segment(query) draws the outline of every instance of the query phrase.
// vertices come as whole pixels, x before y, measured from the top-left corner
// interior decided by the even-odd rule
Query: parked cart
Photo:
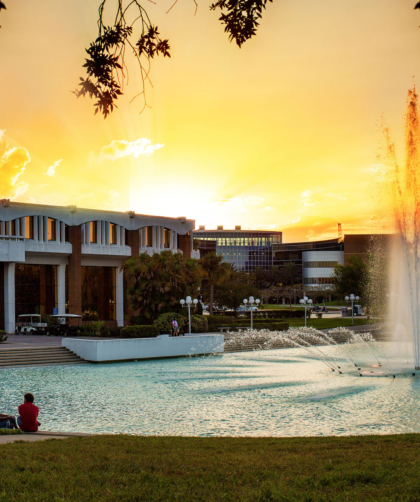
[[[47,333],[48,323],[41,323],[41,315],[37,314],[24,314],[18,316],[17,324],[15,330],[15,334],[38,334],[42,335]]]

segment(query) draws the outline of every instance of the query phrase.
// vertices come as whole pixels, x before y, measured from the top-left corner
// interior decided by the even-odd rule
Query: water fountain
[[[404,341],[403,337],[411,338],[413,349],[415,370],[420,369],[420,235],[420,129],[418,105],[418,97],[415,87],[408,92],[405,122],[405,162],[402,166],[397,159],[396,148],[387,126],[383,128],[386,149],[382,161],[386,171],[389,193],[396,233],[396,237],[393,241],[392,245],[390,279],[389,287],[392,292],[389,298],[389,310],[393,333],[398,334],[399,341]]]

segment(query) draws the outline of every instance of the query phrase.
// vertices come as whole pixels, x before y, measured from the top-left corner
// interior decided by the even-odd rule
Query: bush
[[[194,315],[192,316],[191,317],[191,329],[192,333],[203,333],[208,332],[208,325],[207,316],[199,315]]]
[[[6,335],[6,331],[0,330],[0,343],[6,342],[8,338]]]
[[[184,320],[184,316],[180,314],[172,312],[162,314],[153,322],[153,326],[157,328],[160,334],[170,334],[172,330],[172,322],[174,317],[175,317],[181,330]]]
[[[261,320],[261,322],[253,322],[253,328],[257,330],[267,329],[271,331],[284,331],[289,328],[289,324],[286,322],[272,322],[265,320]],[[213,323],[209,324],[209,332],[217,332],[219,327],[230,327],[232,331],[235,331],[237,328],[250,327],[250,321],[233,321],[234,322]]]
[[[121,332],[121,337],[126,338],[151,338],[156,337],[159,333],[158,329],[154,326],[148,325],[140,325],[138,326],[129,326],[121,329],[120,334]]]
[[[253,319],[268,318],[280,319],[285,318],[304,318],[304,310],[300,309],[299,310],[291,309],[274,309],[272,310],[262,310],[253,312]],[[217,313],[213,313],[213,316],[208,317],[228,317],[230,318],[235,316],[235,312],[219,312]],[[238,317],[250,318],[251,314],[250,310],[245,312],[237,312]]]
[[[153,325],[158,329],[160,334],[170,334],[172,330],[172,323],[174,316],[178,323],[181,332],[183,332],[184,316],[173,312],[162,314],[154,321]],[[191,315],[191,333],[203,333],[208,331],[208,323],[207,316],[195,315]]]

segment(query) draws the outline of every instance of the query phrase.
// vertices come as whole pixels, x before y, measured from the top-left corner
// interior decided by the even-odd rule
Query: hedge
[[[169,312],[170,313],[161,314],[152,324],[158,329],[159,333],[163,334],[167,334],[171,333],[172,325],[172,321],[175,316],[178,323],[181,333],[183,333],[183,325],[185,316],[177,313]],[[203,333],[208,331],[208,323],[207,316],[195,315],[191,315],[191,333]],[[186,312],[187,316],[189,314]]]
[[[253,319],[266,318],[272,319],[295,318],[303,318],[305,314],[304,315],[304,310],[300,309],[299,310],[291,309],[277,309],[275,310],[267,310],[257,311],[253,312]],[[206,316],[211,318],[216,317],[216,318],[225,317],[234,317],[235,313],[232,311],[226,312],[215,313],[211,316]],[[237,316],[248,318],[250,318],[251,314],[250,310],[245,312],[236,312]]]
[[[240,318],[242,317],[237,318],[218,316],[207,316],[208,324],[209,326],[212,325],[220,326],[225,325],[230,325],[230,323],[235,323],[239,325],[250,326],[250,318]],[[263,323],[284,322],[284,319],[280,317],[277,318],[269,319],[260,319],[262,318],[253,319],[253,324],[258,325],[256,324]]]
[[[133,325],[135,326],[129,326],[121,329],[121,337],[126,338],[151,338],[156,337],[159,333],[158,329],[154,326],[148,325],[137,325],[139,326]]]
[[[253,324],[254,329],[258,330],[267,329],[271,331],[285,331],[289,328],[289,324],[286,322],[270,322],[264,321],[266,322],[254,323]],[[250,327],[250,322],[226,322],[218,324],[209,324],[209,332],[217,332],[219,327],[230,327],[232,331],[236,330],[238,328],[246,327]]]
[[[100,337],[125,338],[147,338],[156,337],[159,333],[155,327],[150,325],[134,325],[136,326],[122,327],[102,327],[100,331]],[[93,336],[91,325],[87,324],[88,325],[74,326],[70,326],[68,329],[68,336]]]

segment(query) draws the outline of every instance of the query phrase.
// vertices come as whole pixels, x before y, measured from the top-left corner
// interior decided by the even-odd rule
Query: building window
[[[97,223],[96,221],[92,221],[91,223],[90,221],[90,243],[97,243]]]
[[[25,239],[34,239],[34,217],[32,216],[29,216],[25,217]]]
[[[65,235],[65,242],[69,242],[69,226],[67,225],[66,224],[64,229]]]
[[[15,271],[15,294],[16,316],[23,314],[44,314],[53,315],[53,309],[57,307],[57,267],[52,265],[38,265],[16,264]]]
[[[170,230],[165,228],[164,231],[164,247],[166,248],[170,248]]]
[[[146,229],[146,247],[153,247],[153,227],[151,226],[147,226]]]
[[[112,223],[110,223],[110,244],[115,245],[117,244],[117,225]]]
[[[109,267],[88,267],[82,266],[82,308],[84,321],[103,320],[115,320],[116,311],[115,302],[115,297],[116,277],[115,268]]]
[[[51,218],[48,218],[48,241],[55,241],[56,239],[56,220]]]
[[[15,220],[13,220],[9,222],[8,226],[9,232],[7,233],[11,236],[16,236],[16,224]]]

